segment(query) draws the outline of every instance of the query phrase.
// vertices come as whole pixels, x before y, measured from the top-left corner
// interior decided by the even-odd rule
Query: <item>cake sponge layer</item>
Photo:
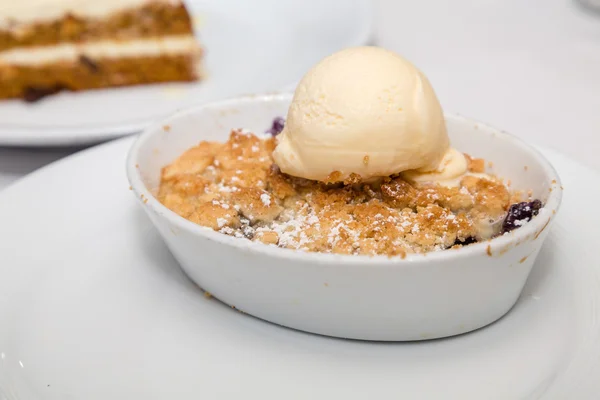
[[[30,47],[68,42],[72,43],[111,39],[126,40],[136,38],[169,35],[193,34],[193,26],[189,15],[184,5],[178,2],[151,1],[141,4],[139,8],[120,8],[105,15],[90,15],[67,12],[53,19],[24,21],[14,20],[4,20],[0,25],[0,51],[7,50],[18,47]]]

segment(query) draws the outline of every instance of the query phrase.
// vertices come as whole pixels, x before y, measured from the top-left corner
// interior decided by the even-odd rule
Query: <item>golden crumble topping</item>
[[[170,165],[162,170],[158,199],[167,207],[188,220],[225,234],[281,247],[307,251],[331,253],[403,256],[408,253],[420,253],[458,247],[499,234],[504,219],[511,203],[519,200],[520,193],[511,193],[501,181],[476,176],[484,171],[485,161],[467,156],[472,176],[466,175],[457,188],[448,188],[437,185],[415,185],[394,176],[372,183],[363,183],[358,176],[344,183],[328,184],[289,176],[281,173],[271,157],[275,144],[274,137],[262,138],[238,130],[232,132],[226,143],[203,142],[188,150]]]

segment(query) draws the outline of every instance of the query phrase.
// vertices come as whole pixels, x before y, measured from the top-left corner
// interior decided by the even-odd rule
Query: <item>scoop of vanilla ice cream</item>
[[[360,175],[364,180],[393,174],[408,170],[435,171],[450,148],[442,108],[427,78],[412,64],[393,52],[377,47],[357,47],[340,51],[324,59],[311,69],[299,83],[288,111],[286,123],[273,154],[274,160],[284,173],[313,180],[343,180],[353,173]]]

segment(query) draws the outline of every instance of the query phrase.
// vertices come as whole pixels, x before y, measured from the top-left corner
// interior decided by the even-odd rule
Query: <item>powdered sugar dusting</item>
[[[271,198],[269,194],[265,193],[264,193],[260,195],[260,198],[263,204],[268,207],[269,206],[271,205]]]
[[[217,218],[217,224],[218,228],[221,228],[227,224],[227,219],[223,218]]]

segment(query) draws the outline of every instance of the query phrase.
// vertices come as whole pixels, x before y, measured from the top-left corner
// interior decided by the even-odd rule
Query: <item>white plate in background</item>
[[[189,11],[196,23],[197,33],[206,50],[206,80],[196,83],[173,83],[97,90],[74,93],[64,92],[32,104],[18,100],[0,101],[0,145],[40,146],[89,144],[137,132],[157,118],[161,118],[189,105],[243,94],[260,93],[277,90],[295,82],[315,63],[324,57],[344,47],[365,44],[369,38],[372,19],[371,3],[367,0],[254,0],[250,1],[228,0],[188,0]]]
[[[129,191],[123,165],[133,139],[127,138],[84,151],[33,173],[0,194],[0,370],[0,400],[127,399],[362,399],[563,399],[596,400],[600,391],[600,264],[597,239],[600,214],[595,212],[600,194],[600,175],[555,152],[545,152],[560,174],[565,187],[563,205],[519,301],[505,317],[484,329],[449,339],[410,343],[378,343],[332,339],[287,329],[245,315],[203,295],[202,291],[187,279]]]

